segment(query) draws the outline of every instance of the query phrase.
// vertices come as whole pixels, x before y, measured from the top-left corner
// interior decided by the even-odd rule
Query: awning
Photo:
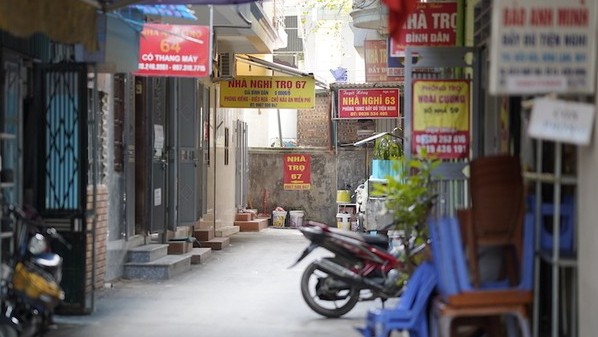
[[[50,1],[38,0],[19,0],[17,1],[0,1],[0,29],[19,37],[27,37],[37,33],[41,33],[58,42],[68,44],[82,43],[89,50],[97,50],[96,8],[79,0],[54,0]]]
[[[316,78],[314,76],[313,73],[307,73],[295,68],[272,62],[268,61],[249,55],[236,55],[236,58],[242,62],[258,66],[263,68],[282,73],[293,76],[307,76],[314,77],[315,82],[316,85],[327,90],[329,85],[325,82]]]
[[[165,17],[172,17],[190,20],[197,20],[197,17],[195,16],[193,11],[184,5],[143,5],[136,4],[128,7],[134,8],[140,11],[145,15],[153,15]]]

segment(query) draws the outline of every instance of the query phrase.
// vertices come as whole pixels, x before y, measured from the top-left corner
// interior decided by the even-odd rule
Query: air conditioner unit
[[[218,53],[218,64],[217,79],[225,80],[234,78],[236,71],[235,67],[236,63],[235,54],[231,52],[227,53]]]

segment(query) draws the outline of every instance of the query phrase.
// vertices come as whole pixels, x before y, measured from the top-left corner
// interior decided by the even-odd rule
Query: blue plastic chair
[[[437,279],[434,266],[429,262],[424,262],[416,268],[408,281],[404,292],[395,308],[370,310],[367,315],[366,322],[366,326],[362,328],[357,328],[364,337],[387,337],[393,330],[408,331],[410,337],[428,337],[428,304],[437,283]]]
[[[455,218],[449,218],[446,226],[442,226],[445,231],[444,235],[450,235],[452,252],[453,256],[452,262],[457,275],[458,287],[461,291],[472,291],[477,290],[472,285],[470,279],[462,243],[461,238],[460,227]],[[523,246],[522,262],[520,266],[520,280],[518,284],[515,288],[522,290],[532,290],[533,286],[534,241],[534,223],[532,214],[526,214],[524,223]],[[501,289],[514,288],[503,283],[497,283],[490,287],[482,288],[488,290],[495,289]]]
[[[433,241],[433,250],[438,273],[447,273],[447,275],[439,275],[439,288],[441,296],[434,302],[432,332],[432,336],[450,336],[454,319],[460,317],[502,316],[507,315],[516,317],[524,337],[531,335],[527,307],[532,301],[534,246],[534,222],[531,214],[527,214],[524,223],[524,238],[520,281],[517,286],[499,289],[482,289],[474,288],[469,278],[468,269],[461,240],[460,227],[456,219],[452,218],[444,218],[430,224],[430,231]]]
[[[575,223],[574,219],[575,207],[574,197],[571,195],[565,195],[560,206],[559,246],[561,252],[566,253],[573,253],[574,249],[573,244],[573,239],[575,232]],[[553,203],[541,203],[541,215],[540,224],[541,222],[540,241],[541,249],[546,250],[552,250],[554,242],[554,232],[548,228],[545,222],[548,219],[552,220],[555,211]],[[535,208],[536,204],[534,195],[528,196],[528,207],[531,212],[535,214]]]

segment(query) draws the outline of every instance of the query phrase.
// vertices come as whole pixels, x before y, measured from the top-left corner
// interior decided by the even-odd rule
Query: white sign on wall
[[[596,62],[596,38],[594,34],[596,30],[596,8],[598,1],[578,0],[502,0],[493,2],[490,54],[490,93],[495,95],[506,94],[515,94],[519,95],[557,93],[593,94]]]
[[[531,137],[581,145],[587,145],[590,143],[592,130],[594,125],[593,121],[595,112],[593,104],[574,102],[545,98],[539,98],[534,101],[528,132]]]

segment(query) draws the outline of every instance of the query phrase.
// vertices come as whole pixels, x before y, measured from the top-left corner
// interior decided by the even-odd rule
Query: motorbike
[[[24,210],[15,205],[5,204],[2,208],[2,226],[11,228],[13,233],[12,242],[13,248],[12,255],[3,261],[1,268],[0,281],[0,337],[10,337],[39,336],[43,335],[51,324],[55,308],[64,298],[64,292],[60,286],[62,275],[62,257],[52,252],[51,247],[52,241],[57,240],[68,248],[71,247],[54,228],[46,226],[39,216],[32,210]]]
[[[301,278],[301,294],[308,306],[317,313],[328,318],[338,318],[349,312],[359,301],[382,300],[382,305],[389,298],[398,297],[403,289],[402,285],[399,280],[403,266],[398,258],[403,251],[399,245],[391,245],[392,241],[387,235],[379,234],[367,234],[338,229],[319,222],[309,221],[300,230],[305,237],[311,242],[291,267],[296,265],[310,254],[316,247],[322,247],[335,255],[316,259],[307,266]],[[417,255],[425,246],[412,248],[413,256]]]

